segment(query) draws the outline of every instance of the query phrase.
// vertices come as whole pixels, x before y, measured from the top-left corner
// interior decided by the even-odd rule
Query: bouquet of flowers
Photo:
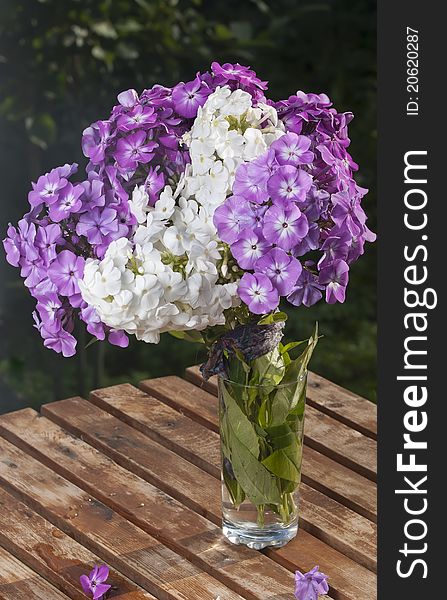
[[[85,177],[76,179],[77,164],[66,164],[40,176],[29,194],[30,210],[15,227],[10,224],[4,244],[9,263],[21,269],[21,276],[37,304],[33,318],[46,346],[69,357],[75,353],[74,321],[80,319],[94,338],[125,347],[129,336],[155,344],[163,332],[208,345],[209,357],[203,368],[204,376],[221,375],[223,384],[221,404],[224,480],[233,508],[249,499],[257,508],[260,527],[267,509],[287,521],[295,510],[292,495],[300,480],[299,436],[289,436],[302,425],[306,367],[318,337],[314,334],[301,357],[293,359],[288,355],[296,344],[280,345],[285,316],[278,308],[283,297],[294,306],[310,306],[323,298],[329,303],[344,302],[350,266],[363,253],[365,241],[373,241],[375,236],[367,227],[361,200],[367,191],[356,184],[352,174],[358,167],[347,151],[350,142],[347,129],[353,114],[336,112],[327,96],[300,92],[276,103],[265,96],[267,85],[247,66],[213,63],[209,72],[200,73],[191,81],[168,88],[157,84],[139,95],[134,89],[120,93],[109,117],[84,129],[81,146],[88,160]]]

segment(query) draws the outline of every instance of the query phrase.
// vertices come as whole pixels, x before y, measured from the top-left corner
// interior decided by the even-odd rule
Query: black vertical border
[[[428,600],[447,596],[445,577],[447,573],[446,553],[443,544],[447,534],[447,362],[445,301],[441,289],[446,288],[447,266],[447,253],[445,249],[447,216],[446,88],[447,28],[444,3],[431,0],[378,0],[378,208],[379,220],[378,327],[379,490],[378,596],[380,600]],[[405,414],[410,408],[404,404],[403,392],[407,384],[395,378],[403,373],[404,337],[410,333],[404,328],[404,313],[413,311],[404,307],[404,270],[407,265],[403,252],[404,246],[415,247],[419,243],[426,244],[429,259],[423,264],[421,252],[417,259],[418,269],[424,264],[428,267],[428,280],[425,286],[436,288],[439,304],[432,310],[416,309],[426,312],[429,325],[425,334],[428,338],[427,375],[428,400],[422,409],[428,412],[428,428],[413,438],[428,441],[428,450],[416,452],[419,460],[428,464],[426,485],[428,509],[420,518],[426,521],[428,531],[426,538],[420,541],[405,540],[404,525],[412,517],[406,513],[403,504],[404,496],[395,494],[395,490],[403,487],[403,473],[396,472],[396,455],[402,452]],[[427,185],[423,186],[428,195],[426,241],[421,241],[421,232],[410,231],[404,227],[404,195],[409,186],[404,183],[404,154],[413,150],[427,150]],[[407,91],[407,26],[419,30],[419,90],[417,95],[419,104],[419,116],[407,116],[406,106],[410,95]],[[412,561],[420,557],[427,562],[428,577],[424,580],[422,565],[415,566],[413,574],[406,578],[399,577],[395,568],[399,558],[403,560],[402,570],[409,570]],[[411,549],[422,549],[427,542],[427,552],[405,556],[400,551],[406,541]],[[422,496],[413,495],[415,508],[417,497],[422,503]]]

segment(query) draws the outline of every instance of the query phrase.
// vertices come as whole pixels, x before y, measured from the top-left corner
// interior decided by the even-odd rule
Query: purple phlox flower
[[[21,252],[22,256],[24,256],[26,260],[32,260],[39,257],[39,252],[35,245],[35,240],[37,232],[36,226],[33,222],[29,222],[25,217],[18,222],[18,228],[20,237],[21,247]]]
[[[296,134],[300,134],[303,128],[303,118],[299,115],[292,113],[284,115],[281,119],[285,127],[288,132],[292,132]]]
[[[116,150],[114,154],[116,160],[120,167],[129,170],[136,169],[139,163],[148,163],[154,156],[153,150],[159,145],[154,141],[148,140],[146,132],[142,130],[138,131],[118,140]]]
[[[28,199],[31,206],[36,207],[44,203],[50,206],[58,199],[60,191],[67,185],[67,179],[61,176],[58,169],[53,169],[51,172],[39,177],[37,183],[32,183],[33,190],[28,194]]]
[[[158,140],[164,147],[171,150],[172,151],[178,150],[179,145],[178,140],[178,136],[174,133],[168,133],[165,135],[159,135]]]
[[[135,215],[131,211],[128,202],[121,202],[116,208],[117,215],[117,219],[118,227],[116,232],[110,233],[107,237],[111,241],[115,239],[119,239],[121,237],[126,237],[133,227],[138,224]]]
[[[62,354],[65,357],[70,357],[74,355],[76,351],[76,346],[77,342],[74,336],[70,332],[63,328],[60,319],[51,327],[47,327],[44,323],[40,321],[36,312],[34,312],[33,315],[35,325],[44,341],[44,346]]]
[[[320,94],[315,94],[311,93],[307,94],[299,89],[294,95],[290,96],[287,102],[291,106],[301,108],[302,111],[309,110],[319,110],[323,109],[328,108],[332,105],[332,103],[328,96],[324,93]]]
[[[320,238],[321,234],[320,229],[317,223],[311,222],[307,233],[305,237],[293,248],[292,254],[297,257],[302,256],[308,252],[314,250],[320,249]]]
[[[239,234],[238,239],[231,247],[232,254],[242,269],[249,270],[253,269],[257,260],[267,252],[272,246],[266,242],[259,230],[254,231],[246,229]]]
[[[81,294],[80,292],[69,296],[68,301],[71,307],[76,308],[80,308],[83,304],[84,302]]]
[[[345,227],[354,236],[359,235],[363,231],[366,220],[366,216],[360,204],[359,200],[355,195],[353,198],[347,190],[344,190],[332,195],[331,199],[334,205],[331,214],[331,219],[340,227],[338,228]]]
[[[46,277],[39,282],[32,290],[32,294],[36,299],[53,293],[57,294],[58,291],[57,288],[49,278],[47,275]]]
[[[322,159],[327,165],[335,167],[337,173],[342,176],[351,177],[352,171],[357,171],[359,166],[355,163],[350,155],[343,146],[342,146],[336,141],[329,141],[317,146],[317,150],[319,150]]]
[[[82,149],[85,156],[89,158],[94,165],[98,164],[104,160],[106,149],[109,144],[112,137],[112,125],[110,121],[97,121],[84,130],[82,138]]]
[[[26,218],[19,220],[18,229],[14,231],[8,229],[12,235],[9,242],[6,240],[6,247],[8,254],[12,261],[18,260],[17,264],[12,265],[21,267],[21,275],[25,280],[25,285],[29,288],[33,288],[41,281],[45,278],[45,260],[41,255],[40,251],[35,242],[36,236],[36,224],[28,222]]]
[[[261,205],[259,204],[251,204],[250,206],[253,211],[254,214],[255,224],[256,227],[261,227],[263,222],[264,216],[270,205],[266,204]]]
[[[308,222],[306,217],[294,203],[284,203],[271,206],[266,212],[264,217],[263,232],[264,236],[269,243],[274,244],[287,251],[299,243],[307,234],[309,227]]]
[[[247,305],[250,311],[255,314],[264,314],[276,309],[279,303],[279,296],[278,291],[274,287],[271,281],[266,275],[259,273],[252,274],[250,273],[245,273],[239,282],[238,293],[243,302]]]
[[[349,248],[347,256],[346,261],[349,264],[356,261],[364,252],[364,245],[365,241],[371,242],[375,241],[377,236],[365,225],[364,230],[361,235],[352,237]]]
[[[47,266],[57,257],[56,249],[56,245],[62,241],[62,234],[60,226],[56,224],[50,224],[48,225],[38,227],[35,239],[35,246],[39,248],[40,254],[44,262]]]
[[[128,347],[129,343],[129,339],[125,332],[112,329],[109,333],[108,337],[108,341],[113,345],[123,348]]]
[[[304,202],[299,204],[301,211],[305,213],[308,221],[316,221],[327,211],[329,204],[330,196],[327,191],[320,189],[313,185],[307,194]]]
[[[345,299],[346,287],[348,283],[349,275],[349,265],[343,260],[336,260],[329,265],[322,268],[319,275],[319,283],[326,286],[326,303],[333,304],[337,302],[343,303]]]
[[[329,588],[327,581],[328,577],[323,573],[319,571],[319,567],[316,566],[308,572],[304,574],[299,571],[295,571],[295,596],[297,600],[318,600],[320,595],[327,595]]]
[[[159,172],[159,168],[158,166],[154,168],[150,167],[144,184],[146,192],[149,194],[150,205],[154,205],[159,196],[159,192],[164,188],[165,184],[165,177],[163,173]]]
[[[31,260],[23,261],[20,275],[25,278],[24,283],[26,287],[30,288],[30,291],[46,278],[46,268],[44,267],[42,259],[41,260],[40,256],[36,258]]]
[[[172,89],[159,84],[154,84],[151,88],[144,90],[141,96],[140,101],[144,103],[148,103],[154,106],[168,106],[172,105],[171,98]]]
[[[246,66],[243,66],[238,63],[234,64],[228,63],[221,65],[214,61],[211,66],[213,74],[222,80],[222,84],[226,81],[233,81],[240,82],[245,87],[254,87],[260,90],[267,90],[267,81],[261,81],[256,75],[255,71]]]
[[[70,177],[78,171],[78,164],[76,163],[66,163],[65,165],[57,167],[54,169],[52,169],[52,172],[57,172],[61,178],[64,178],[68,180]]]
[[[126,108],[133,108],[138,101],[138,93],[133,89],[128,89],[118,94],[117,99],[120,105]]]
[[[348,231],[342,231],[337,234],[331,233],[322,244],[321,249],[324,253],[318,264],[320,270],[337,260],[346,260],[348,255],[349,248],[352,238]]]
[[[82,205],[81,197],[84,192],[83,186],[79,184],[73,186],[71,183],[68,183],[60,192],[58,199],[49,208],[49,215],[51,219],[57,223],[67,218],[72,213],[76,213],[81,209]]]
[[[268,200],[268,194],[266,184],[266,176],[263,168],[253,163],[242,163],[237,169],[233,188],[234,196],[240,196],[251,202],[262,204]]]
[[[118,177],[118,172],[116,167],[110,166],[105,167],[105,173],[107,178],[105,181],[110,185],[110,189],[106,193],[108,200],[112,199],[113,200],[115,196],[123,200],[127,201],[129,196],[127,192],[124,189]]]
[[[117,123],[118,129],[125,131],[130,131],[139,128],[147,128],[153,125],[157,120],[157,116],[153,107],[138,105],[131,109],[130,111],[123,114],[118,118]]]
[[[84,575],[80,576],[80,583],[85,594],[92,594],[92,600],[100,600],[111,587],[111,585],[105,583],[109,576],[109,569],[105,564],[100,566],[95,566],[88,576]]]
[[[83,193],[81,198],[82,202],[82,209],[84,212],[92,209],[96,207],[100,207],[104,206],[106,201],[104,193],[104,183],[99,179],[91,178],[83,182],[82,181]]]
[[[43,323],[46,329],[50,330],[52,328],[58,330],[60,327],[60,323],[57,316],[60,314],[62,305],[61,301],[57,293],[49,292],[39,296],[36,308]]]
[[[79,293],[78,281],[82,278],[85,262],[84,258],[76,256],[74,253],[68,250],[63,250],[52,263],[48,270],[49,277],[57,288],[60,294],[69,297]]]
[[[298,201],[304,201],[307,193],[311,187],[312,183],[312,176],[302,170],[289,165],[285,165],[278,168],[272,176],[268,180],[267,185],[267,189],[273,201],[281,200]]]
[[[295,285],[295,286],[287,297],[287,300],[292,304],[296,306],[303,305],[310,307],[322,298],[322,291],[324,290],[324,286],[319,283],[317,277],[307,269],[303,269]]]
[[[3,240],[3,244],[6,254],[7,262],[11,265],[15,267],[19,266],[21,255],[21,238],[19,233],[15,227],[10,223],[7,230],[7,237]]]
[[[290,293],[302,271],[301,263],[295,258],[289,255],[283,250],[279,248],[273,248],[262,257],[258,259],[255,265],[255,269],[257,273],[262,273],[268,276],[281,296],[285,296]]]
[[[80,314],[80,318],[85,322],[87,330],[90,334],[94,336],[99,340],[105,340],[105,326],[101,321],[99,316],[95,308],[84,303],[81,306]]]
[[[311,143],[311,139],[305,136],[291,132],[284,135],[274,142],[270,147],[275,150],[276,159],[280,165],[289,165],[297,167],[298,165],[311,163],[314,158],[313,152],[309,150]]]
[[[262,154],[249,164],[252,166],[251,175],[256,176],[265,181],[273,174],[278,166],[278,163],[276,158],[275,151],[270,147],[267,151]]]
[[[103,243],[104,237],[110,234],[118,231],[117,211],[111,208],[106,207],[104,208],[95,208],[90,212],[82,214],[76,227],[76,232],[80,235],[86,236],[89,243],[96,245]]]
[[[231,244],[237,241],[242,231],[248,228],[253,229],[256,224],[256,216],[249,203],[243,198],[235,196],[231,196],[215,210],[213,219],[220,238],[227,243]]]
[[[172,91],[172,100],[176,112],[180,115],[187,118],[194,118],[197,114],[198,107],[204,105],[208,96],[212,91],[204,85],[198,74],[195,79],[186,83],[180,83],[175,86]]]

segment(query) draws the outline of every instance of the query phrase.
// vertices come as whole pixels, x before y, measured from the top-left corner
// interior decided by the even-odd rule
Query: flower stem
[[[265,524],[265,506],[266,505],[262,504],[257,506],[257,523],[259,527],[264,528]]]

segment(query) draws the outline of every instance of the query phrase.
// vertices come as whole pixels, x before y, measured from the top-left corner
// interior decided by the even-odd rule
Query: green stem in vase
[[[260,528],[264,528],[265,524],[265,506],[266,505],[262,504],[257,506],[257,523]]]

